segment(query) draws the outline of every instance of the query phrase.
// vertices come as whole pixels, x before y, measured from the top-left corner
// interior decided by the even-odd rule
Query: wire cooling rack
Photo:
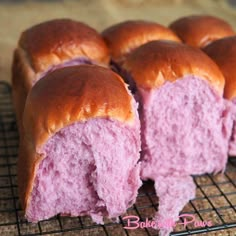
[[[67,217],[57,216],[49,220],[42,221],[36,224],[28,223],[24,218],[19,202],[17,190],[17,174],[16,169],[18,142],[18,134],[15,120],[15,116],[12,108],[11,93],[11,88],[6,82],[0,82],[0,235],[76,235],[88,236],[99,235],[112,235],[117,236],[126,235],[158,235],[157,231],[151,228],[130,230],[123,228],[128,224],[120,218],[120,223],[115,223],[106,219],[104,225],[98,225],[92,222],[90,217]],[[172,235],[213,235],[232,236],[236,235],[236,158],[230,158],[226,171],[224,175],[220,174],[215,176],[209,175],[199,176],[194,178],[197,187],[196,198],[189,203],[183,210],[182,213],[193,214],[198,221],[212,221],[212,227],[197,227],[190,225],[186,228],[178,223]],[[125,215],[133,215],[138,216],[143,222],[147,218],[151,219],[158,207],[158,199],[155,194],[152,182],[145,182],[140,191],[136,203],[127,211]]]

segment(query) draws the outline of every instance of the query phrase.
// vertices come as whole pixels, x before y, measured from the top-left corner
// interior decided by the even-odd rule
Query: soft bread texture
[[[224,77],[215,63],[199,49],[182,44],[166,41],[152,41],[138,48],[129,55],[123,65],[123,69],[136,86],[134,95],[139,104],[139,112],[141,124],[141,138],[142,142],[141,161],[141,176],[143,180],[151,179],[155,181],[155,189],[159,199],[158,212],[156,216],[157,222],[165,222],[169,219],[178,220],[179,212],[189,200],[195,196],[195,187],[191,175],[198,175],[208,173],[224,171],[227,161],[227,153],[233,122],[231,104],[223,98]],[[171,227],[159,231],[161,236],[169,235],[172,230]]]
[[[234,99],[236,96],[236,36],[230,36],[232,37],[228,37],[221,39],[220,39],[203,48],[203,50],[208,56],[212,58],[219,67],[223,74],[225,78],[224,97],[228,99]]]
[[[40,163],[34,181],[34,185],[26,212],[26,217],[28,221],[35,222],[49,218],[60,213],[73,216],[90,215],[96,223],[102,223],[104,216],[109,217],[117,217],[125,212],[135,201],[138,189],[141,185],[140,176],[140,164],[138,164],[140,143],[139,136],[139,122],[137,117],[135,125],[131,126],[118,121],[105,118],[98,118],[90,119],[85,122],[77,122],[62,129],[50,138],[44,146],[39,152],[47,156]]]
[[[232,37],[228,37],[215,41],[209,45],[204,48],[203,47],[204,52],[214,60],[217,64],[221,70],[225,78],[225,80],[224,97],[232,101],[232,103],[235,108],[234,114],[235,113],[236,115],[236,36],[230,36]],[[229,155],[232,156],[236,156],[236,116],[235,114],[234,121],[234,125],[231,138],[229,145]]]
[[[151,179],[155,181],[155,188],[159,201],[158,212],[156,216],[158,222],[162,222],[168,219],[177,220],[179,213],[189,200],[194,198],[195,194],[195,187],[190,175],[198,175],[208,173],[215,173],[224,171],[228,157],[227,152],[233,123],[231,113],[231,106],[202,78],[191,75],[187,75],[173,82],[166,81],[164,85],[157,89],[147,89],[137,88],[140,106],[140,111],[142,142],[142,155],[141,176],[142,180]],[[164,236],[173,230],[170,228],[161,231]]]
[[[128,56],[122,67],[132,76],[137,86],[149,89],[159,88],[161,86],[167,81],[173,82],[181,78],[185,75],[192,74],[201,77],[210,83],[216,90],[219,94],[223,94],[224,84],[225,83],[223,75],[215,63],[204,53],[200,49],[191,47],[187,45],[181,44],[175,42],[161,41],[153,41],[141,46]]]
[[[110,50],[112,60],[118,63],[122,62],[127,54],[128,54],[136,48],[150,41],[162,39],[180,42],[182,41],[169,29],[157,23],[147,21],[137,20],[129,21],[122,22],[105,29],[102,34]]]
[[[171,23],[169,27],[174,31],[183,42],[189,45],[201,48],[214,41],[221,38],[229,36],[234,35],[235,33],[232,27],[224,20],[217,17],[206,15],[193,15],[189,16],[183,17]]]
[[[155,180],[155,187],[156,193],[159,198],[159,204],[158,211],[154,219],[158,222],[171,222],[179,220],[179,212],[181,212],[183,208],[189,201],[195,197],[195,189],[196,189],[193,178],[190,176],[167,176],[169,177],[159,175]],[[167,224],[167,225],[163,227],[160,231],[160,236],[169,236],[172,230],[171,226]]]
[[[23,32],[19,40],[18,46],[14,53],[12,68],[12,76],[13,100],[17,118],[18,126],[21,126],[22,115],[26,97],[33,84],[44,75],[46,71],[51,71],[53,67],[67,63],[69,61],[77,59],[77,64],[83,64],[85,60],[93,62],[97,64],[106,65],[109,61],[109,53],[106,45],[103,39],[95,30],[83,23],[67,19],[56,19],[36,25]],[[83,61],[78,61],[79,58]]]
[[[46,165],[47,174],[51,173],[48,169],[54,169],[44,162],[55,159],[54,166],[65,154],[65,158],[70,158],[66,161],[73,161],[73,157],[68,157],[77,153],[81,155],[82,151],[76,151],[78,143],[78,149],[93,151],[92,157],[88,157],[88,162],[95,155],[101,156],[107,160],[105,145],[109,145],[113,136],[114,142],[117,137],[115,133],[123,133],[125,141],[121,141],[121,145],[119,150],[113,149],[113,157],[118,158],[127,163],[124,171],[127,177],[129,171],[133,173],[133,178],[130,179],[128,185],[131,184],[132,193],[127,193],[131,198],[126,199],[126,207],[133,202],[140,184],[139,175],[139,167],[135,165],[139,158],[140,141],[139,134],[139,122],[136,110],[136,104],[122,79],[113,72],[105,68],[92,65],[81,65],[59,69],[49,74],[44,78],[35,84],[28,96],[25,107],[23,125],[24,131],[24,135],[21,141],[18,168],[19,192],[22,205],[29,217],[33,222],[48,217],[42,214],[38,219],[36,214],[32,207],[32,195],[37,189],[33,192],[34,186],[38,185],[39,178],[35,180],[38,171],[43,169],[42,165]],[[65,138],[66,134],[70,136],[73,132],[71,139],[75,149],[70,149],[70,143],[68,146],[69,137]],[[124,148],[127,142],[131,148],[128,155]],[[106,131],[111,131],[110,138],[106,140]],[[119,215],[124,211],[124,207],[119,211]],[[99,160],[96,164],[103,166]],[[52,158],[46,157],[49,152]],[[79,143],[84,138],[84,144]],[[104,126],[104,130],[97,128]],[[60,142],[60,137],[65,140]],[[116,162],[114,158],[112,166]],[[67,212],[56,212],[59,213],[69,213]],[[94,129],[94,134],[90,134]],[[84,137],[80,137],[83,132]],[[37,207],[37,202],[33,207]],[[113,169],[109,171],[118,171]],[[100,145],[97,150],[97,145]],[[102,170],[106,175],[105,170]],[[86,173],[89,175],[93,173]]]

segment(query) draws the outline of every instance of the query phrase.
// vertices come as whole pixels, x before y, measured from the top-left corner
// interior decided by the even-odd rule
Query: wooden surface
[[[210,14],[222,17],[230,23],[236,29],[236,0],[77,0],[34,1],[8,1],[4,0],[0,2],[0,80],[5,80],[10,81],[10,70],[13,51],[17,44],[21,32],[32,25],[36,24],[43,21],[55,18],[71,18],[85,22],[100,31],[106,27],[114,23],[129,19],[143,19],[156,21],[164,25],[168,25],[172,21],[181,16],[192,14]],[[235,7],[231,6],[235,3]]]

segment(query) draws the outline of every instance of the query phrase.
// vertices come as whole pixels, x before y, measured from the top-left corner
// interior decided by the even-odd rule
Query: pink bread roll
[[[229,36],[235,35],[233,28],[227,22],[220,18],[214,16],[206,15],[191,15],[189,16],[182,17],[170,24],[169,28],[174,31],[183,42],[189,45],[196,47],[203,48],[208,44],[218,39],[223,38]]]
[[[221,70],[225,78],[225,82],[224,95],[225,98],[231,101],[235,109],[235,114],[236,112],[236,36],[230,36],[232,37],[227,37],[216,41],[207,46],[208,47],[203,48],[204,52],[214,60],[217,64]],[[234,156],[236,156],[236,117],[235,115],[234,121],[234,125],[230,142],[229,147],[229,155]]]
[[[159,200],[159,207],[156,220],[162,222],[169,219],[178,221],[178,215],[186,203],[195,196],[195,187],[191,175],[222,172],[225,168],[227,160],[227,152],[232,126],[232,120],[231,105],[223,99],[224,77],[215,63],[199,49],[182,44],[168,41],[152,41],[136,49],[127,58],[123,66],[135,86],[135,96],[140,104],[139,110],[141,122],[142,154],[141,175],[143,180],[151,179],[155,181],[155,187]],[[171,228],[161,229],[161,235],[167,235],[171,232]]]
[[[81,64],[94,64],[107,65],[109,61],[109,53],[106,45],[104,41],[97,31],[83,23],[68,19],[57,19],[41,23],[30,28],[23,32],[19,40],[18,45],[14,53],[12,68],[12,77],[13,99],[17,119],[19,127],[21,126],[22,115],[24,108],[26,98],[28,93],[34,84],[47,73],[59,68],[67,66],[71,66]]]
[[[95,222],[102,223],[104,216],[111,218],[116,217],[125,212],[134,202],[141,184],[140,175],[140,164],[138,164],[140,147],[140,124],[137,112],[137,105],[121,78],[113,72],[107,69],[93,65],[83,65],[59,69],[49,74],[35,84],[28,95],[23,116],[23,125],[24,137],[21,141],[20,153],[18,163],[18,174],[19,196],[27,219],[32,222],[47,219],[58,214],[64,214],[74,216],[90,215]]]

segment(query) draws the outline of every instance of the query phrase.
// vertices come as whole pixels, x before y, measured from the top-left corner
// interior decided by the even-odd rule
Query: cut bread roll
[[[41,78],[47,73],[61,67],[82,64],[94,64],[107,65],[109,61],[109,55],[107,47],[102,38],[97,31],[93,29],[86,24],[68,19],[56,19],[36,25],[23,32],[19,40],[18,45],[14,53],[12,69],[13,100],[17,118],[18,126],[21,126],[22,115],[24,108],[26,98],[28,93],[37,80]]]
[[[221,39],[220,39],[203,48],[204,52],[214,60],[217,64],[221,70],[225,78],[225,80],[224,97],[229,100],[230,100],[235,108],[235,116],[236,114],[236,60],[236,36],[230,36],[232,37],[228,37]],[[234,125],[230,143],[229,146],[229,155],[232,156],[236,156],[236,115],[234,118]]]
[[[95,65],[83,65],[59,69],[49,74],[41,80],[37,82],[28,95],[23,116],[24,137],[21,142],[18,164],[19,195],[27,219],[32,222],[47,219],[58,214],[64,214],[74,216],[90,215],[96,223],[101,223],[104,216],[111,218],[117,217],[126,211],[126,209],[134,203],[139,188],[141,184],[140,175],[139,153],[140,149],[140,125],[137,110],[137,105],[122,79],[112,71]]]
[[[186,203],[195,196],[195,186],[190,175],[196,175],[208,173],[215,173],[224,171],[226,165],[228,144],[232,127],[232,106],[223,99],[224,77],[215,63],[199,49],[182,44],[168,41],[152,41],[136,49],[127,58],[123,66],[133,83],[136,98],[140,104],[139,110],[141,122],[142,153],[141,158],[141,176],[143,180],[151,179],[155,181],[156,192],[159,197],[159,207],[156,219],[161,222],[169,219],[178,221],[178,214]],[[161,229],[161,235],[168,235],[171,229]]]
[[[208,44],[218,39],[225,37],[234,35],[235,33],[233,29],[229,23],[220,18],[208,15],[193,15],[189,16],[182,17],[170,24],[169,28],[173,30],[183,42],[189,45],[196,47],[203,48]]]

